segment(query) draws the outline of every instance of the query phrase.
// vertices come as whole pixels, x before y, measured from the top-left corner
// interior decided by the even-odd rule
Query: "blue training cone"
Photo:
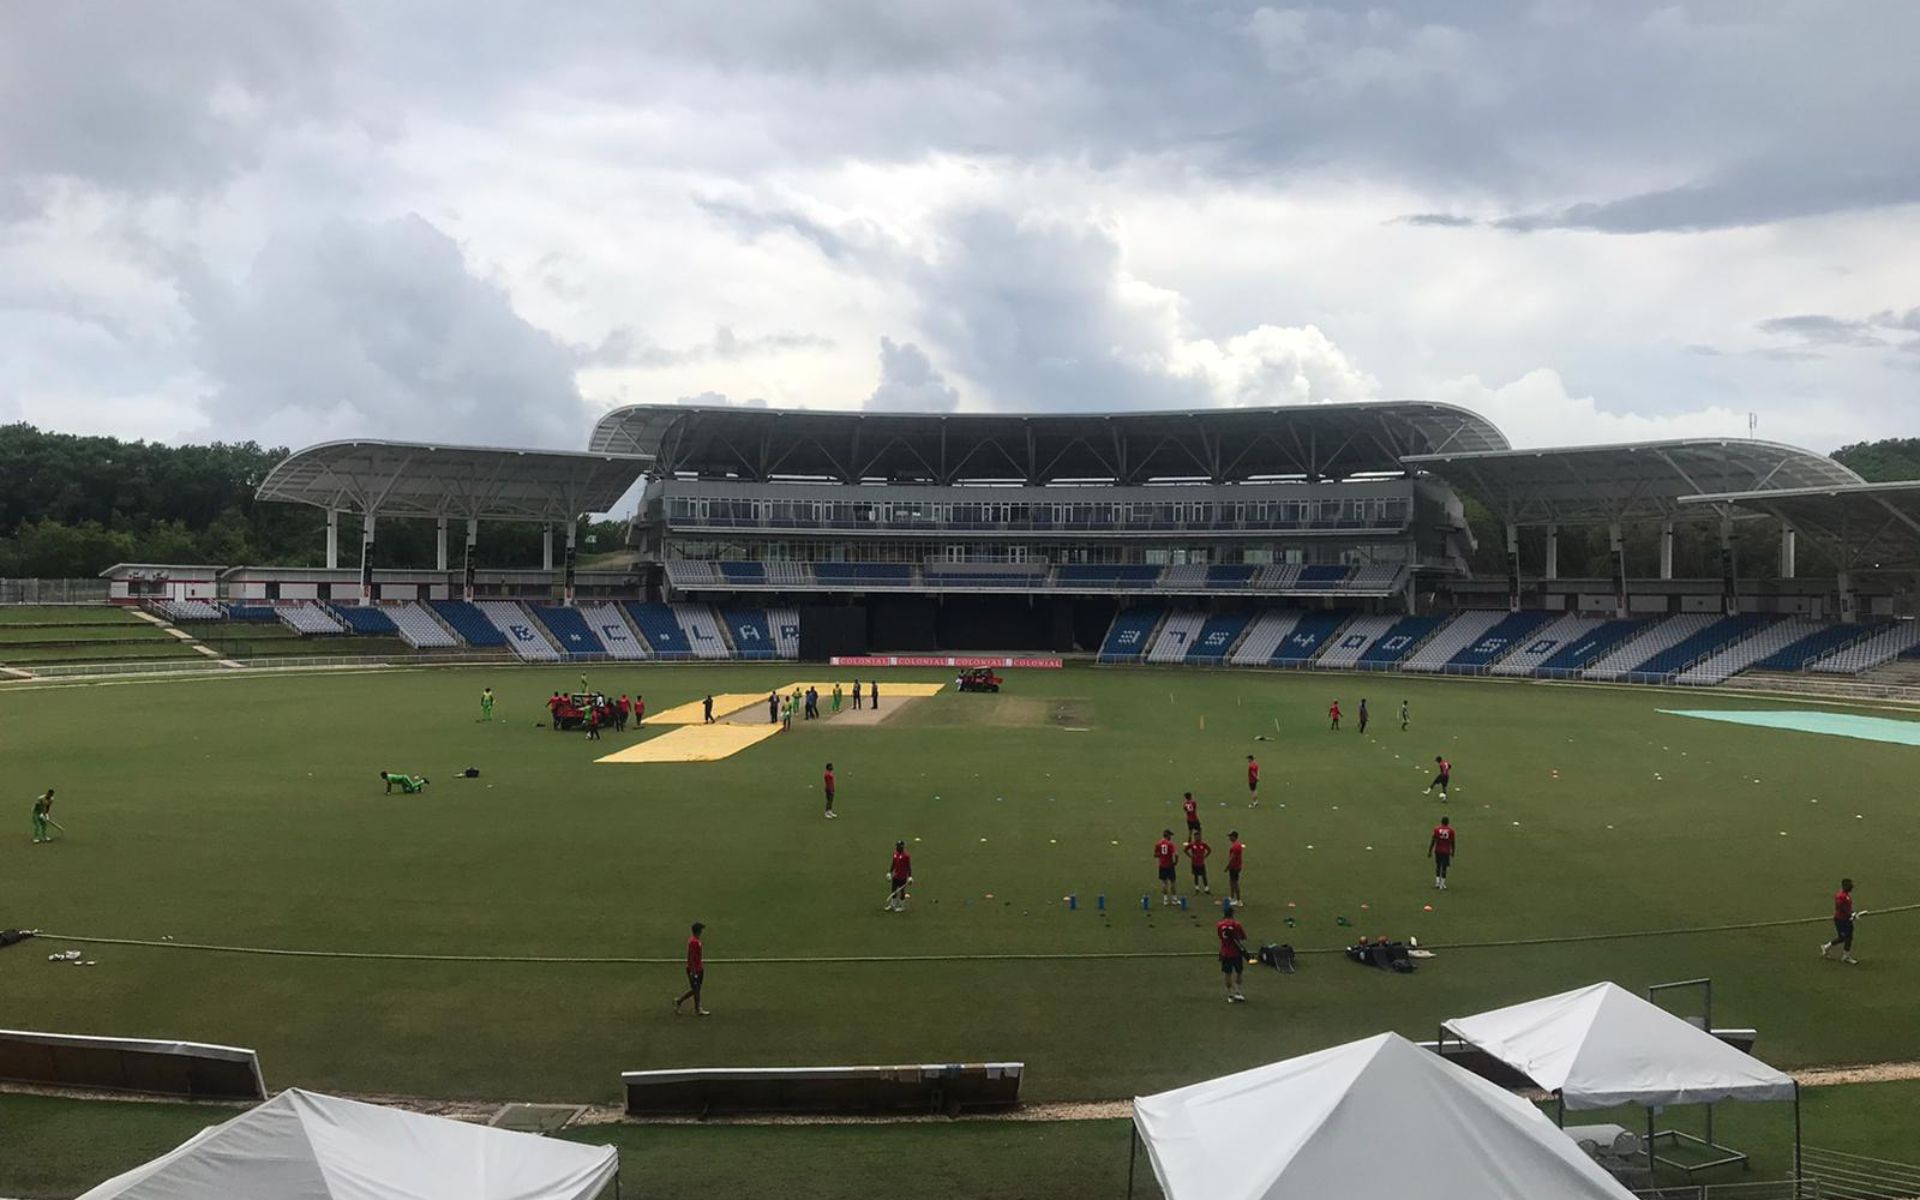
[[[1143,911],[1149,911],[1149,898],[1147,895],[1143,894],[1140,900],[1140,906]]]
[[[1106,898],[1105,894],[1098,894],[1096,900],[1096,910],[1104,912],[1106,909]]]
[[[1188,911],[1188,897],[1183,894],[1180,898],[1180,907],[1183,912]]]
[[[1077,910],[1077,894],[1069,894],[1067,898],[1067,904],[1069,911],[1073,911]]]

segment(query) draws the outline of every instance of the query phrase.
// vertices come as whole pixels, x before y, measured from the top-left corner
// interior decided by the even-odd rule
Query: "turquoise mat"
[[[1820,711],[1738,710],[1658,710],[1664,714],[1780,729],[1915,746],[1920,746],[1920,722]]]

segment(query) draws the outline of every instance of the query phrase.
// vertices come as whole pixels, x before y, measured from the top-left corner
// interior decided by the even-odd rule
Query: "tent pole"
[[[1563,1129],[1565,1112],[1564,1093],[1562,1090],[1556,1090],[1555,1095],[1557,1107],[1556,1118],[1556,1124]]]
[[[1128,1200],[1132,1198],[1134,1191],[1135,1163],[1138,1146],[1137,1128],[1129,1120],[1129,1152],[1127,1194]]]
[[[1802,1125],[1799,1081],[1795,1080],[1793,1101],[1794,1115],[1794,1166],[1795,1196],[1798,1200],[1802,1189]]]

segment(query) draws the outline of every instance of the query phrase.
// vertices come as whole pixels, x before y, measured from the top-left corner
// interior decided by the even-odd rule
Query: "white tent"
[[[203,1131],[167,1154],[92,1188],[80,1200],[205,1200],[214,1196],[263,1200],[593,1200],[616,1179],[619,1158],[613,1147],[593,1147],[292,1089],[231,1120]]]
[[[1631,1195],[1530,1104],[1395,1034],[1390,1033],[1134,1101],[1134,1122],[1167,1200],[1402,1200],[1413,1194],[1428,1200],[1625,1200]]]
[[[1443,1029],[1521,1071],[1541,1087],[1558,1093],[1568,1109],[1595,1109],[1635,1102],[1650,1107],[1731,1100],[1793,1100],[1796,1091],[1792,1077],[1729,1045],[1695,1025],[1614,984],[1600,984],[1443,1023]]]

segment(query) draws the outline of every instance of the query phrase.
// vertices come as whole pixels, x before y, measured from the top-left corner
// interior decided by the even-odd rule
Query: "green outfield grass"
[[[147,625],[127,609],[107,604],[84,605],[0,605],[0,626],[19,625],[57,625],[64,626],[92,624],[142,626]]]
[[[496,667],[0,688],[12,820],[0,842],[8,921],[71,935],[376,952],[657,958],[655,965],[439,963],[268,957],[96,944],[92,969],[47,965],[66,938],[0,953],[0,1023],[78,1032],[207,1040],[259,1048],[270,1084],[479,1098],[613,1100],[623,1067],[1023,1059],[1030,1099],[1115,1097],[1173,1086],[1388,1028],[1426,1038],[1440,1019],[1608,978],[1629,987],[1705,975],[1715,979],[1718,1022],[1758,1026],[1761,1055],[1782,1066],[1920,1057],[1919,968],[1899,947],[1920,914],[1863,920],[1858,968],[1816,960],[1834,882],[1852,874],[1865,910],[1915,901],[1911,848],[1920,838],[1909,748],[1663,717],[1658,707],[1765,704],[1750,698],[1513,683],[1132,669],[1015,672],[1001,697],[942,694],[877,727],[804,726],[718,764],[596,766],[592,759],[656,730],[592,743],[545,728],[543,697],[579,685],[579,669]],[[1245,919],[1254,939],[1331,952],[1355,934],[1415,935],[1440,945],[1806,918],[1805,924],[1748,931],[1446,951],[1406,978],[1309,952],[1298,976],[1250,975],[1244,1007],[1222,1002],[1208,914],[1139,910],[1154,881],[1149,848],[1191,787],[1217,849],[1237,826],[1249,844]],[[646,694],[649,709],[826,674],[790,665],[589,666],[596,687]],[[708,922],[710,1020],[670,1016],[687,922]],[[1424,853],[1429,826],[1445,811],[1462,831],[1452,890],[1436,898]],[[896,836],[913,846],[918,882],[910,915],[882,913],[886,861]],[[1351,710],[1364,693],[1383,717],[1368,736],[1325,731],[1323,711],[1336,693]],[[65,840],[30,845],[27,807],[43,787],[58,787]],[[1437,752],[1455,760],[1457,792],[1448,804],[1421,795]],[[423,797],[384,796],[379,770],[422,773],[435,781]],[[830,758],[840,774],[839,821],[820,818],[819,772]],[[1264,762],[1264,805],[1248,808],[1243,756]],[[754,963],[759,957],[880,959],[915,954],[943,961]],[[482,685],[500,695],[496,723],[476,721]],[[1414,705],[1411,733],[1384,719],[1404,696]]]
[[[60,645],[36,645],[32,646],[0,645],[0,663],[24,666],[56,664],[107,663],[132,659],[203,657],[190,644],[163,635],[158,638],[143,638],[135,640],[85,641]]]
[[[985,1121],[841,1126],[652,1125],[593,1126],[567,1131],[562,1137],[621,1150],[623,1194],[663,1198],[776,1195],[804,1200],[865,1200],[877,1194],[906,1199],[965,1197],[969,1200],[1114,1200],[1125,1193],[1129,1131],[1126,1121],[1013,1122]],[[32,1153],[0,1157],[0,1191],[29,1200],[68,1196],[163,1152],[236,1110],[210,1106],[94,1102],[0,1094],[0,1127]],[[1807,1089],[1802,1096],[1807,1145],[1908,1162],[1912,1160],[1911,1105],[1920,1104],[1920,1083],[1904,1082]],[[1713,1181],[1765,1180],[1785,1177],[1791,1165],[1791,1111],[1786,1105],[1721,1105],[1717,1130],[1721,1139],[1755,1156],[1750,1173],[1724,1169],[1701,1178]],[[1144,1153],[1137,1161],[1136,1197],[1151,1200],[1160,1195]],[[1675,1112],[1680,1127],[1699,1129],[1694,1114]],[[1626,1113],[1628,1123],[1637,1127],[1644,1117]]]
[[[73,625],[55,626],[33,625],[0,625],[0,653],[9,647],[33,644],[89,643],[93,642],[174,640],[165,629],[142,622],[112,623],[88,622]]]

